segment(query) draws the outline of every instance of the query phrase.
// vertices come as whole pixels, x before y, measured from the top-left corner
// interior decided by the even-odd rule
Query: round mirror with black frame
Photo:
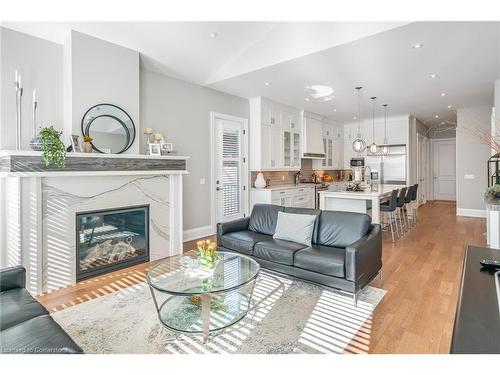
[[[115,105],[104,103],[98,104],[92,107],[84,114],[81,124],[81,128],[83,136],[90,136],[92,139],[91,145],[94,150],[101,153],[119,154],[124,152],[129,149],[135,140],[136,132],[134,122],[127,112]]]

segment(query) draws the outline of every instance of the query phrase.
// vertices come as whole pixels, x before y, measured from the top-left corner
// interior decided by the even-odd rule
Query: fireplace
[[[76,213],[76,280],[78,281],[93,277],[137,264],[149,261],[150,257],[149,246],[149,205]]]

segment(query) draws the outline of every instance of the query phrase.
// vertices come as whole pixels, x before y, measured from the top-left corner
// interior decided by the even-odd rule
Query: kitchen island
[[[390,196],[393,190],[405,187],[404,185],[375,184],[362,191],[348,191],[344,190],[340,191],[331,189],[319,192],[319,205],[321,210],[342,211],[364,213],[368,213],[367,203],[371,201],[371,211],[372,223],[380,223],[380,211],[379,206],[381,202],[387,200]]]

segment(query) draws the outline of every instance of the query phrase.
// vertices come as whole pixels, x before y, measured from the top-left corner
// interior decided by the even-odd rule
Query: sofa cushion
[[[294,260],[294,266],[300,268],[310,271],[316,272],[327,275],[341,278],[345,278],[345,249],[327,246],[317,245],[312,245],[312,246],[298,251],[295,253]]]
[[[20,323],[38,316],[44,315],[48,315],[48,311],[32,297],[26,289],[20,288],[16,288],[0,293],[0,330],[2,331]]]
[[[53,354],[74,353],[80,353],[83,351],[58,324],[48,315],[43,315],[31,319],[11,327],[1,332],[1,347],[2,353],[30,353],[34,354],[41,353]]]
[[[310,215],[315,215],[316,217],[316,222],[315,220],[312,242],[316,244],[318,232],[318,225],[319,221],[318,218],[322,210],[318,209],[305,208],[297,207],[285,207],[284,210],[285,213],[292,213]]]
[[[253,208],[250,218],[248,229],[254,232],[270,235],[274,235],[277,221],[278,212],[283,211],[284,207],[279,206],[275,205],[263,204],[256,204]]]
[[[270,236],[263,234],[254,232],[247,230],[243,230],[245,231],[232,232],[225,234],[221,237],[221,243],[220,245],[228,249],[232,250],[252,256],[255,243],[267,240],[271,238]]]
[[[319,218],[318,235],[317,244],[335,247],[344,248],[352,244],[360,239],[369,232],[371,223],[371,219],[369,215],[360,213],[333,211],[322,211]]]
[[[290,241],[310,246],[312,242],[313,231],[316,219],[315,215],[300,214],[281,212],[279,212],[275,233],[272,238]]]
[[[276,239],[271,239],[259,242],[255,244],[254,249],[254,256],[263,259],[277,263],[288,265],[293,265],[294,253],[301,249],[306,248],[306,246],[301,244],[289,241]]]

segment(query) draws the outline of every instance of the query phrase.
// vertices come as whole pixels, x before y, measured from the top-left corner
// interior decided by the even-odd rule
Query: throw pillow
[[[275,233],[272,238],[291,241],[309,246],[311,245],[316,215],[296,214],[282,212],[278,212],[278,216]]]

